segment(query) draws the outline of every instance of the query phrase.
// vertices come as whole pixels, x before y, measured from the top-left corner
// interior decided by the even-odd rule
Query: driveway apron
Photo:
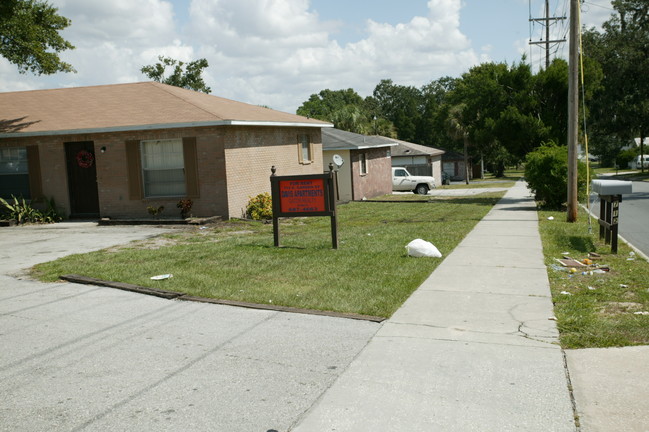
[[[219,305],[168,300],[107,288],[67,283],[39,283],[27,278],[21,269],[68,254],[86,252],[164,233],[166,229],[142,227],[98,227],[93,223],[63,223],[54,225],[1,228],[0,233],[0,406],[0,431],[180,431],[286,431],[320,396],[366,344],[380,326],[376,323],[336,318],[245,309]]]

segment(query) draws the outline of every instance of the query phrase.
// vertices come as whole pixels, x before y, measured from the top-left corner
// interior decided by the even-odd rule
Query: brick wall
[[[178,217],[180,212],[176,207],[177,201],[183,197],[131,199],[129,195],[126,155],[126,140],[151,140],[196,137],[196,149],[199,191],[199,197],[193,198],[192,215],[202,217],[214,216],[241,217],[249,197],[270,190],[269,176],[272,164],[278,167],[278,175],[322,173],[322,157],[320,129],[314,128],[220,126],[210,127],[106,133],[1,139],[0,146],[13,147],[37,145],[39,150],[43,194],[48,198],[53,197],[64,215],[69,215],[70,208],[64,142],[94,141],[97,183],[101,217],[122,218],[148,218],[147,206],[165,206],[162,217]],[[308,133],[311,137],[315,158],[312,164],[305,165],[299,164],[297,136],[302,133]],[[105,153],[100,152],[102,147],[106,148]]]
[[[65,215],[69,214],[69,200],[65,154],[62,140],[53,140],[48,137],[29,137],[31,138],[11,139],[0,139],[0,147],[15,147],[38,146],[40,163],[42,190],[43,194],[48,198],[54,198],[57,206],[61,212]],[[83,141],[81,138],[77,141]]]
[[[351,151],[352,167],[352,174],[353,200],[361,200],[364,198],[371,198],[392,192],[391,173],[391,160],[388,154],[388,148],[380,148],[376,149],[371,149],[355,151]],[[367,169],[367,174],[363,175],[360,174],[360,153],[366,153]]]

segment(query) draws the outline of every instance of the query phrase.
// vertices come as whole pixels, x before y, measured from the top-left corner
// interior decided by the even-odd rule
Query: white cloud
[[[341,46],[331,37],[332,24],[320,22],[305,0],[193,0],[191,8],[192,25],[200,39],[207,46],[198,54],[206,57],[216,69],[211,76],[217,81],[209,84],[216,90],[225,83],[233,94],[246,95],[247,100],[285,110],[293,111],[312,93],[325,89],[353,88],[366,96],[382,78],[390,78],[399,84],[420,86],[442,75],[458,74],[480,61],[459,29],[460,0],[432,0],[428,2],[429,14],[425,17],[414,17],[408,22],[394,25],[367,20],[366,37],[360,41]]]
[[[97,42],[110,41],[117,45],[127,45],[131,47],[144,47],[173,40],[174,36],[173,9],[169,2],[161,0],[113,0],[109,1],[87,0],[56,0],[51,3],[60,8],[59,13],[71,19],[73,24],[64,32],[66,37],[73,38],[77,47],[87,46],[91,47]]]
[[[21,75],[3,60],[0,64],[0,90],[90,85],[147,80],[138,70],[144,65],[155,63],[159,54],[185,61],[206,58],[210,65],[203,76],[216,95],[293,112],[311,94],[324,89],[353,88],[363,95],[369,95],[382,78],[390,78],[399,84],[421,86],[443,75],[458,75],[487,57],[479,57],[459,29],[461,0],[429,0],[427,16],[414,16],[407,22],[392,24],[368,20],[361,40],[341,46],[332,35],[340,23],[325,22],[312,10],[310,0],[192,0],[189,6],[184,1],[146,0],[52,0],[60,14],[72,19],[72,26],[63,33],[78,49],[63,53],[62,58],[78,69],[78,74],[58,74],[52,77]],[[177,23],[175,7],[188,7],[187,22]]]
[[[191,31],[190,35],[202,44],[215,46],[219,51],[231,57],[276,57],[300,48],[326,45],[328,38],[327,27],[319,22],[316,14],[309,12],[307,0],[193,0],[190,7]]]

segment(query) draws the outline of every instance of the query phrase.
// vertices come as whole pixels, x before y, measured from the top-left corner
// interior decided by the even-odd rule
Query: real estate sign
[[[337,220],[335,188],[335,173],[331,165],[329,173],[312,175],[282,176],[275,176],[276,168],[272,167],[271,185],[273,209],[273,221],[275,246],[280,246],[279,227],[279,217],[327,216],[331,217],[332,237],[333,248],[337,249],[338,245],[337,236]]]
[[[279,180],[280,207],[281,213],[327,212],[327,204],[325,188],[325,178],[320,178],[306,179],[302,178],[293,180]]]

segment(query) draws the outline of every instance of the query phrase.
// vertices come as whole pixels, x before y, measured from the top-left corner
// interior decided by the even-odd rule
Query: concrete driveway
[[[335,318],[246,309],[217,305],[167,300],[113,289],[67,283],[39,283],[25,277],[21,269],[68,254],[85,252],[160,234],[168,230],[154,227],[98,227],[93,223],[63,223],[54,225],[0,228],[0,422],[0,431],[95,431],[118,430],[156,431],[287,431],[345,369],[380,327],[376,323]]]

